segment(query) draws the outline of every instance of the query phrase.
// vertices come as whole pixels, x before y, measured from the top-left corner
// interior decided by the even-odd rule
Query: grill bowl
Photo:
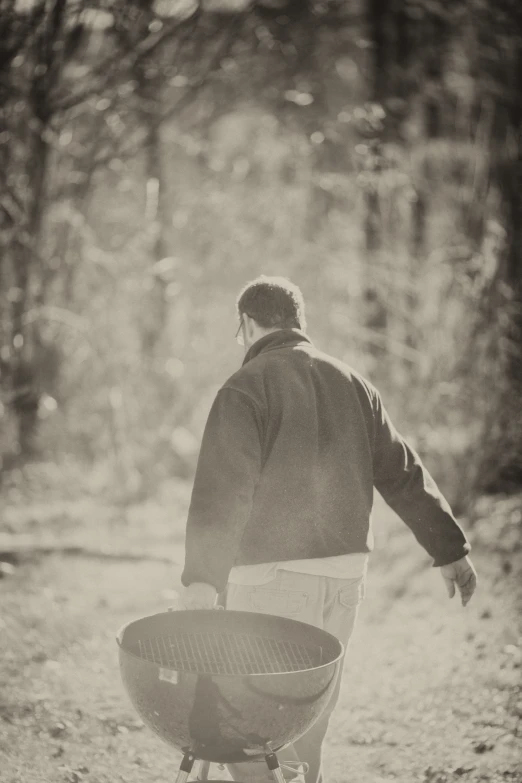
[[[190,610],[157,614],[128,623],[118,634],[120,670],[124,686],[136,710],[146,725],[165,741],[182,752],[193,751],[198,758],[218,763],[234,763],[262,758],[268,745],[274,752],[303,735],[320,716],[332,693],[344,652],[342,643],[329,633],[304,623],[270,615],[236,611]]]

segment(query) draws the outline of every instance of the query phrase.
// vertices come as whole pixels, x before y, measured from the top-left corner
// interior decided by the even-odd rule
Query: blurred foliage
[[[95,478],[100,492],[111,490],[124,499],[152,494],[169,476],[191,477],[204,424],[215,391],[243,358],[234,342],[236,290],[259,273],[287,275],[300,285],[307,301],[310,336],[321,348],[347,361],[377,384],[396,422],[417,448],[459,512],[476,491],[506,489],[522,481],[520,327],[522,321],[520,110],[521,13],[516,2],[419,0],[319,2],[272,0],[246,9],[237,2],[151,2],[147,0],[1,0],[0,127],[0,435],[5,470],[31,455],[54,462],[79,461]]]

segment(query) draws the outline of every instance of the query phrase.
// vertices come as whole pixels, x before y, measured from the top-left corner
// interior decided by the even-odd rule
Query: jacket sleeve
[[[464,557],[470,550],[470,546],[448,503],[416,453],[395,429],[383,405],[378,392],[374,397],[374,485],[387,503],[410,528],[421,545],[434,560],[433,566],[443,566]]]
[[[185,586],[195,582],[204,582],[214,585],[219,592],[225,588],[231,567],[234,563],[244,530],[250,516],[255,489],[260,474],[261,450],[258,416],[255,404],[248,395],[230,388],[224,388],[219,391],[211,409],[204,432],[188,515],[185,550],[185,565],[181,580]]]

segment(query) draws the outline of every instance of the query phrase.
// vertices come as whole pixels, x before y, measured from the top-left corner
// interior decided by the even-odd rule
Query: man
[[[303,300],[300,290],[286,279],[261,277],[244,287],[237,300],[239,327],[237,336],[246,353],[242,367],[220,388],[211,410],[203,438],[188,517],[182,604],[186,609],[214,607],[217,595],[226,590],[226,608],[278,614],[315,625],[335,635],[347,646],[363,592],[368,553],[372,547],[370,520],[374,486],[404,521],[440,569],[451,597],[458,586],[464,606],[475,590],[476,576],[468,555],[470,547],[449,506],[418,457],[392,425],[375,387],[349,367],[315,348],[307,335]],[[280,754],[281,762],[299,760],[305,764],[306,783],[322,783],[321,748],[340,687],[340,677],[334,695],[323,716],[304,737]],[[235,780],[256,781],[268,779],[266,766],[254,763],[230,768]]]

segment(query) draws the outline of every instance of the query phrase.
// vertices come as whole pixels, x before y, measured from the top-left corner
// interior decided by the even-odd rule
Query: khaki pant
[[[340,579],[282,570],[278,570],[276,578],[269,583],[258,586],[228,584],[226,599],[226,609],[260,612],[286,617],[314,625],[334,635],[347,647],[356,619],[358,608],[364,594],[364,578]],[[312,728],[297,741],[277,754],[286,779],[296,778],[296,774],[284,768],[285,762],[304,762],[308,767],[305,777],[306,783],[323,783],[321,759],[322,744],[326,734],[330,717],[339,697],[342,673],[341,669],[331,699],[322,715]],[[265,783],[272,780],[265,761],[229,765],[229,770],[234,780],[246,783]]]

